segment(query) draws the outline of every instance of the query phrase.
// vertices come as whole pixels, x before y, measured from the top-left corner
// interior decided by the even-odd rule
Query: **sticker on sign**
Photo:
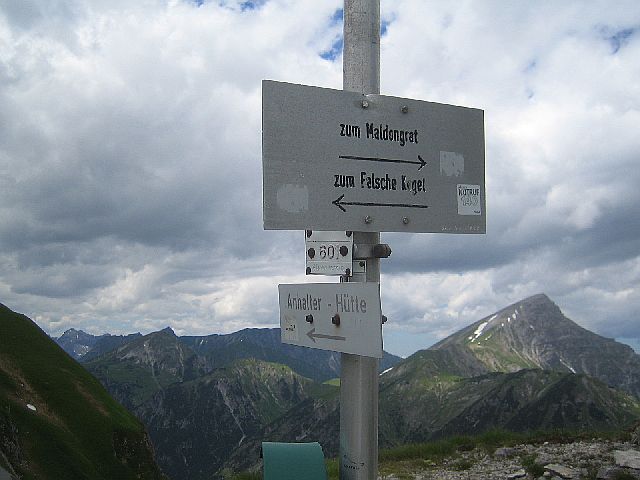
[[[468,185],[457,185],[458,199],[458,215],[481,215],[482,205],[481,207],[480,190],[480,185]]]
[[[267,81],[263,81],[263,216],[265,229],[320,230],[332,231],[484,233],[486,229],[484,131],[484,111],[476,109],[380,95],[363,95],[353,92]],[[476,188],[478,194],[460,196],[459,187]]]
[[[380,358],[382,357],[382,331],[379,283],[323,283],[319,284],[279,284],[279,296],[281,335],[282,343]]]

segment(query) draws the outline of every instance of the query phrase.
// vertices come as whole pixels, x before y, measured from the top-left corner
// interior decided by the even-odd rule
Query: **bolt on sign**
[[[305,230],[341,230],[379,232],[486,233],[485,182],[484,111],[476,109],[380,95],[363,95],[359,93],[263,80],[263,216],[265,229]]]

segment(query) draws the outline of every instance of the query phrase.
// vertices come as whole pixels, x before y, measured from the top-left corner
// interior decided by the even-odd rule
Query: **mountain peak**
[[[640,358],[631,348],[583,328],[565,316],[557,305],[546,294],[537,294],[515,303],[464,328],[431,347],[435,350],[446,350],[463,347],[469,350],[488,371],[512,372],[523,369],[534,368],[591,375],[611,384],[621,385],[623,389],[635,395],[640,395]]]
[[[168,326],[158,332],[161,333],[169,334],[175,337],[176,335],[173,329],[169,326]]]
[[[535,306],[558,309],[560,308],[544,293],[538,293],[522,300],[513,305],[524,305]]]
[[[177,336],[171,327],[167,326],[164,329],[152,332],[142,337],[146,342],[150,341],[154,343],[160,341],[167,341],[172,344],[179,341]]]
[[[560,328],[574,327],[583,331],[583,329],[564,316],[558,306],[544,293],[539,293],[512,304],[492,314],[487,316],[439,342],[431,348],[438,349],[454,344],[463,345],[473,347],[489,341],[495,337],[519,337],[525,339],[534,336],[539,337],[556,331]],[[528,367],[534,365],[522,365]]]
[[[56,343],[75,359],[79,359],[84,355],[96,344],[98,337],[87,333],[81,330],[70,328],[64,332],[61,336],[55,339]]]
[[[84,330],[79,330],[74,328],[70,328],[63,332],[63,333],[60,337],[60,338],[65,337],[72,337],[76,338],[80,335],[85,336],[90,335],[83,331]]]
[[[549,303],[553,303],[549,297],[544,293],[538,293],[533,295],[532,295],[522,300],[521,299],[521,303],[535,301],[541,301]]]

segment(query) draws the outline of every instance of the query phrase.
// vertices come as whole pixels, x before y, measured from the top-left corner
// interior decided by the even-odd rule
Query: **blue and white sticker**
[[[458,184],[457,187],[457,195],[458,215],[481,215],[481,201],[480,194],[481,190],[480,185]]]

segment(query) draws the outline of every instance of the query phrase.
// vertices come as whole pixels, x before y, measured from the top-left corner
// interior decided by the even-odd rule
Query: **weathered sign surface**
[[[279,294],[281,339],[283,343],[379,358],[382,358],[382,331],[379,283],[321,283],[317,284],[279,284]]]
[[[378,95],[362,95],[358,93],[263,80],[263,213],[265,229],[292,229],[459,233],[484,233],[486,228],[485,199],[484,112],[477,109]]]

